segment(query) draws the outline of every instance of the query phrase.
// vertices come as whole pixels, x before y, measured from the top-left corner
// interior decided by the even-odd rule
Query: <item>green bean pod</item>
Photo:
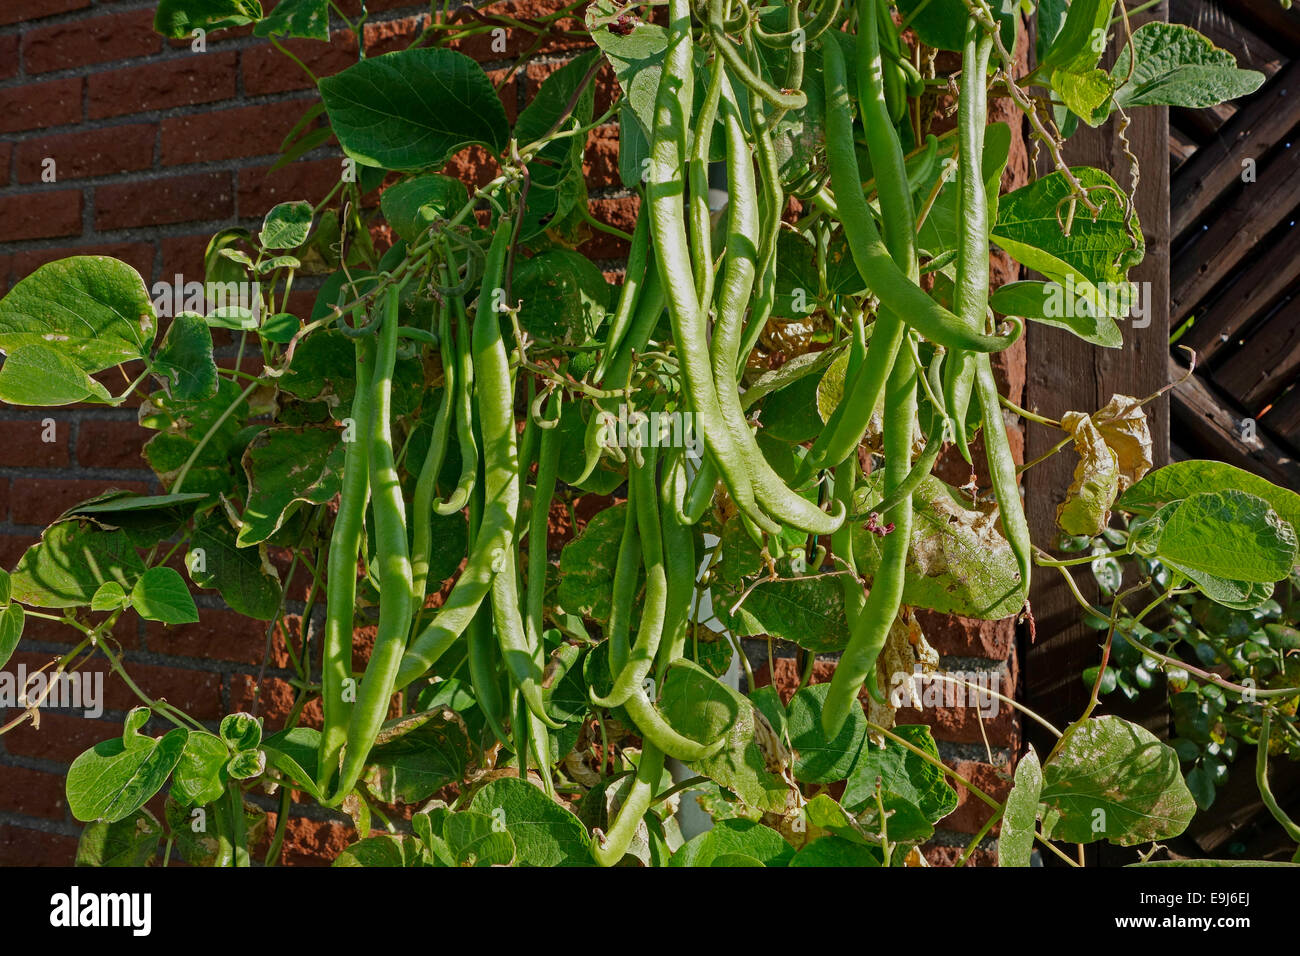
[[[538,648],[542,647],[544,624],[544,607],[548,562],[548,533],[550,508],[556,487],[560,447],[560,436],[557,428],[541,429],[537,460],[538,468],[529,518],[527,579],[525,597],[525,620],[530,644]],[[561,394],[558,390],[551,393],[548,403],[553,417],[559,414]]]
[[[670,725],[650,699],[643,687],[637,686],[625,703],[625,708],[645,741],[664,751],[667,755],[686,762],[705,759],[719,752],[727,742],[725,735],[710,743],[702,743],[682,735]]]
[[[505,665],[531,713],[553,730],[562,727],[547,714],[540,687],[543,665],[541,647],[531,644],[523,623],[519,597],[514,530],[519,506],[519,469],[514,413],[513,382],[498,315],[493,306],[504,275],[505,262],[513,231],[513,222],[504,218],[496,229],[486,260],[471,341],[476,388],[477,408],[483,445],[485,503],[499,507],[504,520],[499,545],[489,556],[495,573],[490,590],[493,620]]]
[[[1008,335],[986,335],[967,329],[960,319],[925,293],[893,259],[876,226],[863,192],[853,142],[852,117],[843,56],[836,43],[823,41],[826,88],[826,137],[828,164],[842,223],[853,259],[863,280],[880,301],[883,309],[895,314],[931,341],[949,348],[964,348],[979,352],[999,351],[1011,345],[1018,337],[1022,328],[1018,323]],[[894,223],[891,217],[885,216],[887,228],[912,230],[911,224]],[[874,124],[868,124],[869,145]]]
[[[911,496],[904,496],[894,508],[882,514],[882,521],[893,523],[895,527],[883,540],[880,564],[873,578],[869,594],[851,632],[848,644],[836,667],[823,709],[822,728],[829,738],[835,738],[858,701],[858,693],[870,676],[900,608],[911,536],[913,512]],[[899,354],[887,386],[884,432],[885,467],[884,494],[889,498],[906,477],[911,465],[912,430],[917,410],[915,361],[906,349]],[[880,694],[877,687],[872,696]]]
[[[596,381],[603,380],[605,372],[632,324],[639,298],[647,276],[647,261],[649,242],[648,216],[639,215],[634,229],[622,285],[618,301],[606,335],[604,348],[593,375]]]
[[[656,669],[656,679],[661,685],[668,665],[683,654],[695,593],[697,570],[694,533],[689,522],[682,519],[683,501],[688,492],[684,452],[674,451],[667,462],[661,494],[660,510],[664,517],[662,532],[665,571],[667,578],[667,598]]]
[[[454,367],[454,352],[450,338],[450,309],[443,303],[437,307],[441,357],[444,376],[443,390],[439,407],[434,422],[429,447],[419,473],[412,504],[412,596],[418,613],[424,604],[431,553],[433,503],[436,493],[436,480],[443,463],[448,443],[457,385]]]
[[[372,382],[375,364],[374,338],[366,337],[354,340],[356,356],[356,378],[354,399],[350,414],[352,439],[346,446],[339,508],[331,534],[327,565],[326,616],[322,639],[322,702],[323,718],[318,761],[318,788],[326,794],[345,741],[354,704],[345,698],[344,682],[352,677],[352,643],[359,553],[364,543],[364,522],[370,486],[369,469],[373,399]]]
[[[386,715],[413,615],[412,580],[404,501],[394,458],[391,430],[392,382],[397,350],[400,288],[392,288],[387,292],[376,357],[370,466],[380,599],[376,638],[349,724],[338,789],[334,792],[333,803],[339,803],[354,788]]]
[[[456,324],[456,354],[457,376],[460,382],[456,397],[456,429],[462,464],[461,476],[455,489],[448,499],[435,504],[436,513],[446,516],[462,510],[466,505],[478,471],[478,449],[474,439],[473,424],[473,393],[475,378],[470,347],[471,338],[463,298],[459,296],[451,296],[451,305]]]
[[[647,741],[643,746],[632,787],[624,798],[609,832],[593,841],[592,846],[593,857],[597,864],[604,867],[614,866],[625,856],[639,825],[652,805],[655,789],[659,784],[663,773],[665,753]]]
[[[986,355],[978,355],[976,359],[976,390],[980,403],[985,453],[993,489],[998,505],[1003,530],[1015,556],[1021,576],[1021,586],[1027,594],[1031,578],[1033,547],[1016,476],[1016,466],[1007,437],[999,396],[990,358]]]
[[[755,499],[768,515],[779,516],[785,524],[816,534],[829,534],[843,522],[844,513],[829,514],[788,487],[767,462],[757,444],[743,410],[735,380],[744,315],[754,283],[759,235],[757,191],[752,161],[734,94],[724,75],[722,95],[723,118],[727,144],[727,166],[729,191],[726,262],[711,346],[712,374],[723,423],[731,432],[734,443],[751,462],[751,483]]]
[[[696,296],[683,204],[685,190],[682,175],[685,157],[684,132],[688,127],[692,97],[693,63],[689,0],[669,0],[667,49],[656,98],[647,187],[651,237],[677,349],[687,398],[711,457],[738,508],[762,523],[765,530],[776,534],[781,526],[757,511],[749,466],[723,420],[709,361],[710,354],[704,305]]]
[[[643,464],[632,468],[630,483],[635,483],[636,489],[628,504],[634,505],[636,537],[639,542],[646,580],[644,600],[635,643],[617,671],[610,665],[614,678],[612,691],[603,697],[592,693],[593,703],[604,708],[620,707],[634,691],[643,684],[653,665],[662,636],[668,598],[668,583],[664,563],[663,545],[656,479],[657,448],[653,445],[643,450]]]

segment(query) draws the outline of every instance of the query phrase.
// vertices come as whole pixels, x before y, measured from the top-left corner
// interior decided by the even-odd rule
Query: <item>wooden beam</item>
[[[1245,269],[1230,278],[1230,285],[1196,314],[1194,323],[1181,340],[1196,351],[1201,365],[1206,365],[1222,349],[1226,349],[1233,338],[1249,326],[1300,279],[1300,227],[1283,227],[1281,234],[1272,236],[1255,251],[1256,256]]]
[[[1283,149],[1266,164],[1260,163],[1257,169],[1257,182],[1243,183],[1226,208],[1217,213],[1189,245],[1180,246],[1177,258],[1171,265],[1172,294],[1171,311],[1175,322],[1180,321],[1236,268],[1241,261],[1276,227],[1287,218],[1300,203],[1300,149]]]
[[[1224,191],[1241,182],[1242,160],[1249,158],[1259,161],[1300,122],[1300,62],[1293,62],[1247,102],[1219,135],[1207,140],[1198,140],[1204,144],[1174,177],[1171,192],[1171,228],[1176,239],[1197,222]]]
[[[1234,0],[1226,4],[1220,4],[1231,10],[1231,15],[1261,36],[1265,36],[1284,53],[1293,59],[1300,59],[1300,8],[1284,9],[1277,0]]]
[[[1287,487],[1300,487],[1300,461],[1270,437],[1263,425],[1268,416],[1257,423],[1253,437],[1243,438],[1242,422],[1247,416],[1214,393],[1199,375],[1194,375],[1172,389],[1172,415],[1181,445],[1189,455],[1220,460],[1252,472]],[[1171,356],[1169,360],[1169,381],[1184,379],[1187,371]]]
[[[1151,323],[1144,329],[1125,327],[1123,348],[1103,350],[1058,329],[1032,323],[1026,336],[1028,355],[1026,398],[1028,409],[1056,418],[1068,410],[1096,411],[1116,393],[1145,397],[1168,382],[1168,294],[1169,284],[1168,153],[1169,119],[1166,108],[1145,108],[1133,111],[1128,136],[1142,169],[1137,212],[1147,243],[1146,259],[1130,276],[1131,280],[1150,283]],[[1054,721],[1075,721],[1087,703],[1088,691],[1079,677],[1084,669],[1099,662],[1097,633],[1081,624],[1081,611],[1057,573],[1038,568],[1030,591],[1038,639],[1028,650],[1024,674],[1027,704]],[[1026,508],[1033,540],[1046,548],[1056,539],[1055,510],[1071,480],[1077,458],[1069,451],[1053,456],[1024,473]],[[1097,129],[1081,130],[1066,143],[1066,161],[1107,170],[1125,187],[1128,165],[1112,121]],[[1156,464],[1168,461],[1169,420],[1167,395],[1147,406]],[[1059,441],[1061,433],[1030,423],[1027,427],[1027,460],[1041,455]],[[1164,19],[1159,7],[1148,15]]]
[[[1300,384],[1297,384],[1278,399],[1274,406],[1261,414],[1261,420],[1269,431],[1278,436],[1294,449],[1300,449]],[[1300,488],[1300,480],[1292,482],[1292,488]]]
[[[1199,0],[1170,0],[1170,21],[1187,25],[1206,36],[1217,46],[1233,54],[1241,68],[1257,70],[1270,77],[1284,66],[1288,58],[1227,11]]]
[[[1292,383],[1300,369],[1300,299],[1292,298],[1273,311],[1261,325],[1250,330],[1245,344],[1234,350],[1233,354],[1211,373],[1214,381],[1222,389],[1236,398],[1248,414],[1256,415]]]

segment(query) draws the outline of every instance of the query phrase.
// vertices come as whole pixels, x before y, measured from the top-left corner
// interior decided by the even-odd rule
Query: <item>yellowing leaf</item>
[[[1109,447],[1101,433],[1090,417],[1080,412],[1067,412],[1062,417],[1062,423],[1074,438],[1074,447],[1080,458],[1065,500],[1057,507],[1057,524],[1066,534],[1096,536],[1107,526],[1110,516],[1110,509],[1119,491],[1120,469],[1116,453]]]
[[[1120,470],[1118,487],[1120,494],[1143,478],[1153,466],[1152,453],[1152,441],[1147,419],[1138,399],[1128,396],[1115,394],[1108,403],[1091,416],[1093,423],[1116,456]]]

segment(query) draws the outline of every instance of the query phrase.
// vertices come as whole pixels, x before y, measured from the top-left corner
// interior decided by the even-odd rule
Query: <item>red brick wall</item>
[[[339,176],[339,153],[332,143],[271,174],[280,141],[315,98],[310,81],[296,65],[246,30],[208,35],[206,53],[192,52],[188,42],[166,42],[151,31],[154,0],[5,0],[0,6],[0,292],[48,261],[76,254],[107,254],[128,261],[149,281],[201,275],[203,249],[212,233],[234,224],[256,229],[263,214],[279,201],[320,198]],[[0,564],[10,569],[48,522],[67,507],[107,487],[159,490],[139,451],[148,433],[136,425],[134,408],[0,408]],[[71,863],[79,830],[62,797],[65,767],[80,751],[119,732],[123,713],[136,703],[118,679],[105,676],[106,713],[99,722],[45,711],[39,730],[29,725],[0,737],[0,865]],[[132,621],[117,634],[130,673],[146,693],[166,698],[202,720],[250,706],[268,642],[263,625],[224,611],[215,599],[200,597],[200,623],[166,630]],[[996,795],[1007,789],[999,774],[1019,745],[1017,722],[1002,717],[987,728],[995,760],[989,764],[977,723],[960,714],[941,714],[935,728],[946,758]],[[1000,667],[1015,681],[1014,630],[1007,622],[974,629],[937,621],[926,632],[952,667]],[[616,125],[593,133],[588,174],[595,216],[629,229],[635,203],[617,184]],[[305,810],[289,827],[285,862],[311,863],[330,858],[351,839],[351,826],[319,810]],[[428,3],[372,0],[364,41],[372,54],[403,47],[420,28]],[[32,619],[11,666],[40,667],[70,647],[70,630]],[[282,640],[274,636],[262,686],[261,710],[274,728],[292,701]],[[337,30],[332,45],[295,41],[288,46],[320,75],[332,74],[356,59],[356,37]],[[560,40],[502,91],[511,118],[546,74],[572,50],[572,41]],[[964,802],[939,835],[939,844],[963,844],[985,818],[979,806]],[[497,77],[528,44],[519,34],[504,54],[493,54],[485,36],[462,45]],[[583,250],[611,270],[624,250],[600,232]],[[548,7],[549,0],[523,0],[502,4],[517,16]],[[478,171],[471,156],[452,165],[473,179]],[[598,112],[608,100],[613,81],[602,75]],[[43,160],[55,160],[56,182],[42,181]],[[55,421],[55,442],[41,441],[44,418]],[[930,854],[938,862],[954,852],[939,845]],[[310,304],[310,282],[299,293]]]

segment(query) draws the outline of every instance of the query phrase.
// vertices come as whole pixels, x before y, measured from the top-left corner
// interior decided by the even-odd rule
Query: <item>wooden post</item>
[[[1126,135],[1141,167],[1136,209],[1146,243],[1146,259],[1129,277],[1144,284],[1144,300],[1149,302],[1149,326],[1135,329],[1132,319],[1121,323],[1125,345],[1113,350],[1093,346],[1064,331],[1030,322],[1026,335],[1028,356],[1026,408],[1055,419],[1068,410],[1095,412],[1116,393],[1142,398],[1169,382],[1169,176],[1167,108],[1146,108],[1133,111]],[[1036,628],[1036,642],[1025,649],[1025,702],[1060,727],[1078,718],[1090,695],[1079,674],[1099,662],[1100,633],[1081,624],[1081,610],[1056,571],[1038,568],[1030,593]],[[1055,511],[1071,481],[1077,458],[1069,448],[1027,472],[1024,479],[1027,513],[1034,541],[1046,548],[1057,538]],[[1067,143],[1065,155],[1071,165],[1090,165],[1109,172],[1123,189],[1130,188],[1129,165],[1118,132],[1119,117],[1113,117],[1097,130],[1082,128]],[[1147,405],[1156,468],[1169,461],[1169,404],[1167,395]],[[1062,436],[1058,431],[1028,423],[1026,460],[1045,454]],[[1074,570],[1085,596],[1096,597],[1087,568]],[[1141,19],[1166,19],[1165,3]],[[1038,174],[1050,173],[1051,165],[1042,149]],[[1150,725],[1165,720],[1163,709],[1145,721]]]

